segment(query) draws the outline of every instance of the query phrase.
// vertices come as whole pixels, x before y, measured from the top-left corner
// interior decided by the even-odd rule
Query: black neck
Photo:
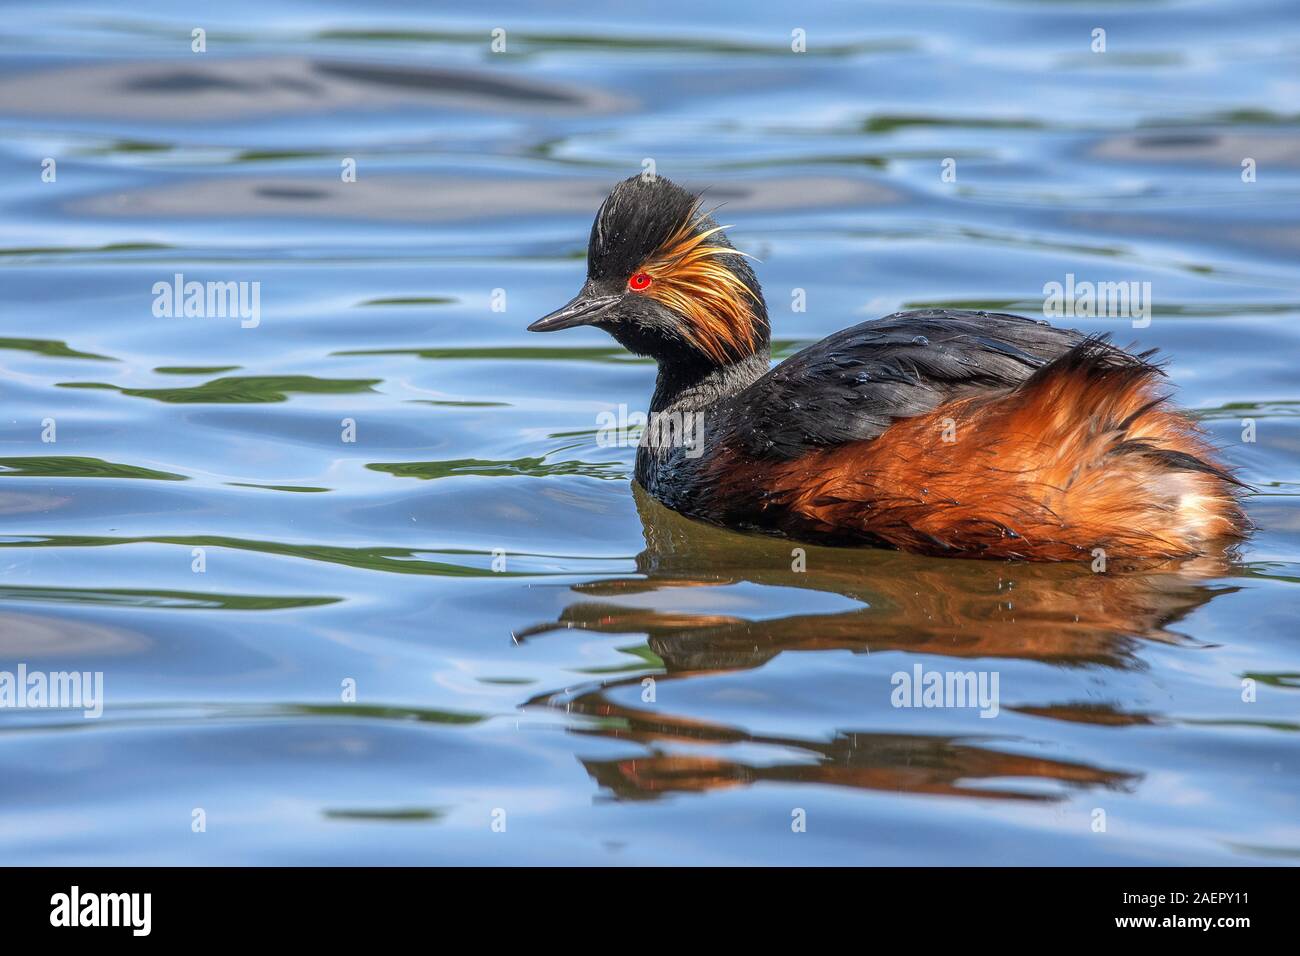
[[[674,409],[684,411],[702,409],[743,390],[768,371],[770,362],[768,349],[764,347],[761,351],[737,362],[719,366],[710,363],[686,364],[677,362],[660,364],[656,387],[650,406],[651,413]]]

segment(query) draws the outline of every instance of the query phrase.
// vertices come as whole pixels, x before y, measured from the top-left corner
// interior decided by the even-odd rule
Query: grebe
[[[637,449],[635,479],[657,500],[685,515],[730,528],[776,534],[811,543],[882,546],[931,555],[1052,561],[1183,558],[1206,553],[1247,532],[1235,480],[1187,414],[1171,406],[1150,351],[1135,355],[1096,338],[1019,316],[978,311],[932,310],[902,312],[837,332],[770,369],[769,320],[757,278],[695,195],[662,177],[633,177],[618,184],[598,210],[589,238],[586,283],[575,299],[528,327],[541,333],[590,324],[609,333],[626,348],[659,363],[650,418],[672,423],[699,421],[702,443],[652,440],[648,429]]]

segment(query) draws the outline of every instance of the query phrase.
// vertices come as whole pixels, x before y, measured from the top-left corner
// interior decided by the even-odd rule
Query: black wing
[[[1081,333],[1019,316],[978,311],[926,310],[897,313],[840,331],[790,357],[733,399],[734,438],[750,456],[793,459],[815,447],[875,438],[896,420],[925,413],[952,399],[976,390],[1014,386],[1085,338]]]

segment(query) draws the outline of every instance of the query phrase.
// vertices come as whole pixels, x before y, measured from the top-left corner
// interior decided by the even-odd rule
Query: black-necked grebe
[[[589,239],[587,281],[577,298],[529,326],[535,332],[589,325],[605,330],[628,349],[658,361],[658,380],[649,411],[656,424],[638,447],[635,477],[653,496],[679,512],[720,525],[833,544],[872,544],[937,555],[1048,560],[1087,560],[1101,551],[1118,558],[1171,558],[1198,555],[1246,532],[1235,481],[1190,418],[1169,403],[1150,353],[1135,355],[1095,338],[1011,314],[948,310],[906,311],[837,332],[770,369],[768,315],[755,274],[693,194],[663,178],[633,177],[617,185],[598,211]]]

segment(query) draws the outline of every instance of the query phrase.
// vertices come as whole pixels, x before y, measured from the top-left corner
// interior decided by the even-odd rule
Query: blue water
[[[0,708],[0,860],[9,863],[1038,863],[1293,863],[1300,859],[1300,273],[1300,16],[1291,2],[894,3],[797,7],[751,2],[476,6],[234,1],[195,10],[143,2],[6,4],[0,19],[0,670],[101,672],[103,716],[68,709]],[[607,189],[645,162],[721,201],[739,247],[757,257],[781,356],[844,326],[904,308],[940,305],[1041,313],[1047,281],[1151,282],[1151,324],[1083,317],[1063,323],[1165,353],[1172,382],[1255,492],[1246,504],[1259,529],[1235,561],[1131,572],[927,559],[886,552],[807,549],[805,571],[792,570],[791,544],[705,528],[667,512],[631,487],[632,449],[598,441],[599,413],[646,407],[655,370],[589,328],[542,338],[523,328],[577,291],[591,216]],[[915,667],[999,675],[999,713],[893,707],[891,675]],[[154,316],[154,284],[183,280],[260,283],[260,320]],[[206,53],[191,52],[193,28],[206,29]]]

